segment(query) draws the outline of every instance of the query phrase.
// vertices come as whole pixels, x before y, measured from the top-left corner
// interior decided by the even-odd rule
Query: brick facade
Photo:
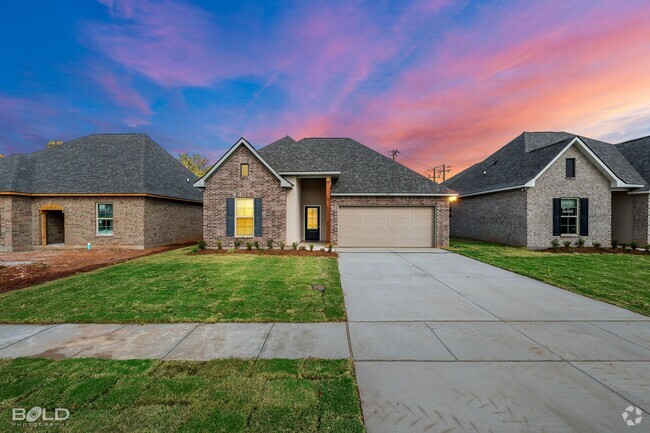
[[[633,233],[634,241],[638,243],[640,247],[650,244],[650,194],[640,194],[634,195],[633,210]]]
[[[201,239],[201,204],[188,203],[144,197],[34,197],[6,196],[0,198],[0,248],[10,252],[42,247],[42,232],[40,210],[44,205],[55,205],[63,208],[64,226],[64,240],[66,248],[83,248],[90,242],[96,247],[120,247],[140,249],[167,244]],[[96,207],[98,203],[112,203],[114,207],[114,231],[112,236],[99,236],[96,231]]]
[[[224,247],[232,247],[236,237],[226,237],[226,198],[262,198],[262,237],[241,238],[242,241],[259,241],[262,246],[267,238],[277,241],[284,241],[286,236],[286,221],[287,191],[280,186],[280,182],[264,164],[258,160],[249,149],[244,146],[239,146],[207,181],[206,179],[203,197],[203,236],[208,248],[215,248],[217,240],[221,241]],[[249,163],[249,176],[240,176],[240,167],[242,163]]]
[[[339,206],[348,206],[352,205],[359,206],[435,206],[436,212],[436,247],[449,246],[449,203],[447,198],[439,197],[426,197],[410,196],[406,197],[388,196],[331,196],[331,237],[332,243],[336,245],[338,242],[338,218]]]

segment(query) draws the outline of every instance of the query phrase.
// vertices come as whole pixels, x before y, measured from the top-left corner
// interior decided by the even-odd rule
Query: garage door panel
[[[340,206],[338,227],[339,235],[339,246],[344,247],[434,247],[434,207],[406,207]]]

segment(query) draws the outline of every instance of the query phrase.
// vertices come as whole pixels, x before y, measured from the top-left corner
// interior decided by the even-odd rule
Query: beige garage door
[[[434,247],[434,207],[364,207],[340,206],[339,211],[338,229],[339,237],[339,246],[344,247]]]

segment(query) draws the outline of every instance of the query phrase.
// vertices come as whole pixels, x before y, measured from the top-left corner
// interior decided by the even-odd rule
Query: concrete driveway
[[[356,250],[340,250],[340,268],[348,316],[352,355],[355,359],[364,415],[369,433],[432,432],[588,432],[650,431],[650,415],[644,416],[639,425],[628,427],[621,414],[630,406],[638,407],[646,414],[650,412],[650,318],[604,303],[596,301],[442,250]]]

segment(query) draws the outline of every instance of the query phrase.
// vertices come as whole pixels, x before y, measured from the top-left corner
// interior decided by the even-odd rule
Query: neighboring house
[[[297,141],[287,136],[257,151],[242,137],[194,186],[203,189],[204,207],[204,238],[209,247],[215,247],[218,240],[225,246],[232,246],[235,239],[264,242],[268,239],[284,242],[288,245],[293,242],[328,242],[346,247],[427,247],[448,245],[449,196],[456,196],[452,191],[435,183],[352,139],[346,138],[307,138]]]
[[[0,251],[17,251],[52,246],[63,247],[108,246],[135,248],[146,248],[200,239],[202,231],[202,194],[191,186],[196,177],[179,162],[145,134],[96,134],[70,141],[59,146],[25,155],[13,155],[0,159]]]
[[[650,244],[649,225],[650,141],[648,137],[615,145],[564,132],[525,132],[487,158],[448,180],[444,185],[459,192],[459,200],[452,205],[451,228],[452,236],[525,246],[536,249],[549,247],[553,239],[575,242],[579,238],[583,238],[588,246],[596,242],[608,247],[613,238],[621,242],[636,242],[640,245]]]

